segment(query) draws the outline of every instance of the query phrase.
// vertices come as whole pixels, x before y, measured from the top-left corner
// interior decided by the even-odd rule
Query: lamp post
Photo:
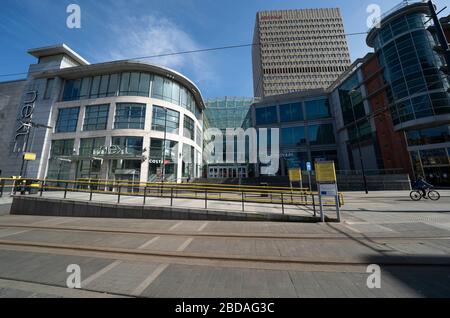
[[[350,99],[351,108],[352,110],[353,122],[355,126],[357,139],[358,149],[360,160],[361,167],[363,180],[366,195],[367,193],[368,195],[368,190],[367,181],[366,177],[364,164],[362,154],[361,145],[361,141],[358,124],[356,118],[356,116],[353,103],[352,96],[356,91],[356,89],[352,89],[348,94]]]
[[[164,108],[164,138],[162,148],[162,159],[161,163],[162,175],[162,183],[164,183],[165,177],[165,152],[166,148],[167,130],[167,110],[168,109]]]
[[[21,163],[20,176],[25,179],[26,175],[25,162],[25,154],[28,150],[31,130],[33,128],[38,128],[53,129],[53,127],[45,125],[35,123],[31,121],[27,122],[29,123],[23,124],[23,125],[27,127],[27,130],[25,139],[25,143],[23,146],[22,165]],[[30,148],[32,149],[32,144]]]

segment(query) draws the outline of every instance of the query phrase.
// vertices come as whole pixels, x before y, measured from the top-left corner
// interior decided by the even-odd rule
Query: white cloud
[[[115,60],[125,59],[186,51],[198,50],[201,47],[193,40],[191,36],[174,23],[165,18],[148,15],[148,16],[137,18],[125,18],[120,24],[111,26],[112,35],[115,40],[115,46],[109,51],[110,57],[108,58]],[[214,76],[205,54],[201,53],[192,53],[190,54],[176,55],[153,58],[143,60],[147,62],[164,66],[171,68],[182,73],[188,73],[194,81],[200,83],[213,80]]]

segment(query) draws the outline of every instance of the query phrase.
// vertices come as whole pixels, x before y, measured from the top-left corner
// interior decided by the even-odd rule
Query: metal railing
[[[47,192],[61,192],[62,198],[67,199],[69,193],[88,193],[90,202],[95,194],[107,194],[116,197],[116,201],[119,205],[123,196],[140,197],[144,206],[149,198],[157,198],[170,199],[170,206],[174,206],[174,200],[178,199],[199,200],[204,201],[204,208],[208,209],[208,203],[212,201],[230,202],[241,203],[241,209],[245,213],[246,204],[251,203],[280,206],[284,215],[287,207],[293,208],[310,207],[314,215],[317,216],[316,208],[319,204],[318,193],[301,188],[258,186],[197,184],[191,183],[186,184],[170,183],[147,183],[124,181],[114,181],[100,180],[92,181],[41,179],[16,179],[2,178],[0,182],[0,198],[7,192],[11,195],[37,195],[41,197]],[[340,193],[340,205],[344,205],[344,197]],[[325,202],[325,205],[334,205],[334,202]]]

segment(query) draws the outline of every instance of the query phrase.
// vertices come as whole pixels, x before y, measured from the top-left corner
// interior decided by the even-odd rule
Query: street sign
[[[35,161],[36,159],[36,154],[34,153],[24,153],[24,160],[27,161]]]
[[[289,176],[290,182],[300,182],[302,181],[302,177],[301,170],[298,168],[294,168],[296,169],[289,169]]]
[[[326,162],[322,162],[316,162],[315,166],[316,168],[316,181],[319,183],[336,183],[337,181],[335,166],[334,162],[330,161]]]
[[[322,196],[331,196],[333,197],[337,195],[337,188],[336,184],[319,184],[319,189],[321,197]]]
[[[307,171],[312,171],[312,166],[311,162],[307,162],[306,165]]]

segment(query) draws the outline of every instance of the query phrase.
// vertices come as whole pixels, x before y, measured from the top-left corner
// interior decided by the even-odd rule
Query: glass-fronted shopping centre
[[[84,62],[65,46],[58,46],[30,51],[40,61],[31,68],[46,70],[39,72],[34,71],[27,84],[30,89],[38,91],[38,97],[33,106],[34,110],[33,120],[48,124],[52,129],[36,135],[33,145],[26,145],[27,150],[38,153],[39,161],[28,163],[28,174],[37,171],[39,177],[62,180],[124,180],[140,182],[170,181],[179,182],[201,176],[202,160],[203,126],[203,116],[204,104],[198,88],[188,79],[182,75],[169,69],[141,62],[123,61],[91,65]],[[62,62],[69,61],[72,65],[68,67],[54,67],[55,60]]]
[[[302,170],[306,170],[306,163],[322,160],[334,160],[338,165],[338,159],[334,123],[329,98],[325,90],[315,90],[282,95],[272,96],[254,104],[252,109],[253,126],[257,128],[278,128],[280,132],[280,168],[279,175],[286,176],[289,168],[301,167]]]

